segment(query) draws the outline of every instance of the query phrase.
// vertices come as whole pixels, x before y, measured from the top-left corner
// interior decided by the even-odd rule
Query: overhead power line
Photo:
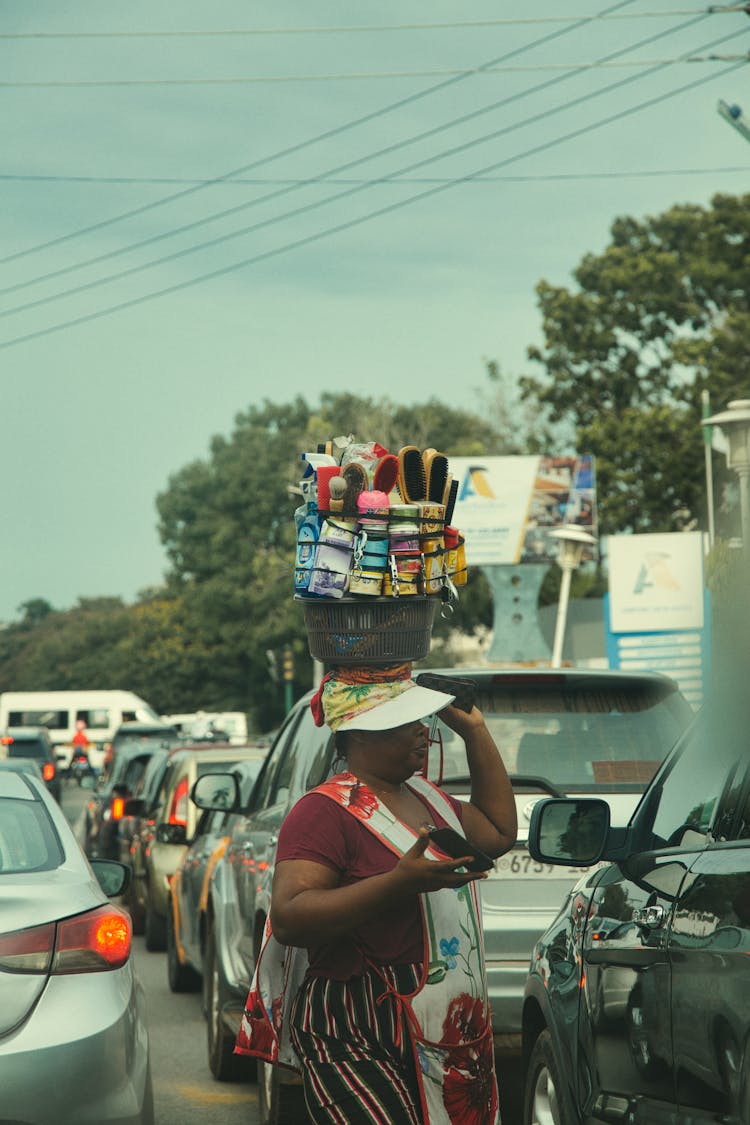
[[[548,63],[497,67],[493,66],[481,66],[474,71],[470,68],[450,68],[423,70],[348,72],[312,74],[251,75],[247,76],[129,79],[0,80],[0,88],[107,88],[244,85],[411,79],[472,75],[483,76],[541,72],[584,72],[590,70],[613,68],[643,69],[657,64],[750,61],[747,54],[724,56],[719,55],[683,56],[660,59],[625,60],[612,62],[586,61],[579,63]]]
[[[315,145],[335,138],[345,133],[454,86],[474,75],[463,75],[448,79],[400,98],[395,101],[307,139],[250,162],[214,178],[206,183],[186,188],[79,229],[0,258],[1,265],[41,251],[156,209],[205,190],[214,184],[229,180],[278,159],[294,155]],[[531,49],[562,38],[602,16],[617,12],[632,5],[636,0],[618,0],[598,13],[556,31],[546,34],[502,55],[489,60],[486,65],[498,65]]]
[[[28,287],[113,258],[176,235],[185,233],[207,224],[292,193],[316,181],[317,177],[311,177],[306,181],[273,191],[173,229],[136,242],[57,269],[0,289],[0,294],[18,291]],[[327,169],[326,175],[339,175],[373,159],[388,155],[459,125],[545,89],[559,86],[572,76],[565,75],[553,78],[437,126],[419,133],[358,158]],[[446,156],[455,154],[469,147],[517,130],[569,107],[571,103],[564,103],[506,126],[473,142],[443,152],[436,157],[430,157],[401,169],[396,174],[403,174],[417,169]],[[703,21],[707,17],[701,16],[646,38],[634,45],[621,48],[604,58],[616,58],[631,50]],[[247,233],[258,228],[353,194],[362,189],[354,188],[318,202],[244,229],[241,233]],[[605,91],[626,85],[640,76],[631,76],[604,88]],[[582,95],[571,104],[577,104],[599,96],[599,92]],[[0,316],[29,307],[32,303],[2,312]],[[711,47],[725,41],[730,35],[705,45]],[[39,300],[43,303],[58,299],[56,294]],[[135,269],[150,268],[150,263]],[[380,177],[379,183],[391,177]],[[662,68],[660,63],[654,70]],[[238,237],[234,234],[228,237]]]
[[[648,99],[537,145],[523,153],[508,157],[444,184],[433,186],[406,199],[398,201],[284,244],[192,278],[128,299],[107,307],[0,342],[0,350],[65,330],[184,290],[280,255],[312,244],[442,193],[479,175],[486,175],[526,157],[544,152],[565,142],[589,133],[713,81],[718,76],[709,75]],[[722,70],[720,76],[733,72],[741,64],[732,64]]]
[[[726,14],[750,11],[750,5],[746,4],[712,5],[701,8],[685,8],[611,15],[526,17],[420,23],[404,23],[373,25],[350,25],[311,27],[268,27],[170,30],[82,31],[0,33],[0,39],[18,40],[153,38],[239,37],[244,36],[282,36],[378,33],[401,31],[447,30],[512,26],[556,24],[574,24],[591,18],[603,22],[618,20],[636,20],[707,14]]]
[[[545,173],[521,175],[475,177],[471,182],[480,183],[548,182],[571,180],[588,180],[729,174],[750,172],[750,165],[660,169],[627,169],[604,171],[591,170],[568,173]],[[212,182],[202,178],[66,175],[22,173],[0,173],[0,182],[44,183],[48,182],[87,185],[135,186],[177,184],[204,184]],[[315,184],[373,184],[371,179],[347,177],[335,177],[323,174],[313,179],[260,177],[237,179],[223,182],[223,186],[243,185],[260,186],[291,186]],[[387,183],[406,185],[449,182],[450,177],[421,177],[392,175]]]

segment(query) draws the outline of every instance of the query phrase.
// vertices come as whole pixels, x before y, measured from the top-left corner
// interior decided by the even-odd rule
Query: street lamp
[[[721,428],[728,440],[727,465],[736,472],[739,479],[742,539],[745,547],[750,546],[750,493],[749,489],[750,473],[750,398],[730,402],[726,410],[703,420],[701,425],[708,426],[715,425]]]
[[[558,564],[562,571],[562,576],[551,663],[551,668],[561,667],[562,652],[566,623],[572,572],[580,566],[585,548],[596,545],[596,538],[581,527],[574,525],[564,525],[550,533],[550,537],[559,540]]]

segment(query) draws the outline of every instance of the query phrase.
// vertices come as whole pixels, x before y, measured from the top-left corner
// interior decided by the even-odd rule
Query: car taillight
[[[50,763],[45,763],[43,767],[43,777],[45,781],[51,781],[55,776],[55,768],[54,764]]]
[[[13,737],[7,736],[3,736],[0,740],[0,745],[12,745],[14,741]]]
[[[58,933],[52,972],[56,974],[64,974],[115,969],[125,964],[130,954],[132,934],[130,918],[125,912],[109,905],[105,905],[86,914],[67,919],[58,924]]]
[[[50,973],[59,975],[115,969],[125,964],[130,954],[132,935],[130,918],[125,912],[107,904],[92,911],[61,921],[0,935],[0,970],[19,973]]]
[[[122,819],[124,813],[125,801],[124,797],[115,797],[112,802],[111,809],[111,819],[116,820]]]
[[[46,973],[50,966],[54,945],[56,927],[54,923],[49,924],[0,935],[0,970],[22,973]]]
[[[188,778],[185,777],[180,780],[173,794],[168,820],[169,824],[179,824],[187,827]]]

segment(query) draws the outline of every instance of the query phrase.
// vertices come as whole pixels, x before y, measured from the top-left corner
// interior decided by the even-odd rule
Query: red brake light
[[[124,797],[115,797],[112,802],[111,809],[111,819],[118,820],[122,818],[124,813],[125,801]]]
[[[169,824],[179,824],[187,827],[188,777],[183,777],[180,781],[175,789],[172,799],[168,820]]]
[[[55,768],[54,764],[48,762],[44,764],[43,769],[43,777],[45,781],[50,781],[54,778],[55,774]]]
[[[0,935],[0,970],[18,973],[39,973],[67,974],[116,969],[125,964],[130,954],[132,930],[129,916],[123,911],[106,904],[92,911],[56,923],[52,922],[36,927]]]
[[[91,912],[68,919],[58,924],[57,946],[52,971],[57,974],[64,974],[115,969],[125,964],[130,954],[132,933],[130,918],[125,912],[107,904]]]
[[[5,745],[12,745],[14,740],[11,736],[3,736],[0,740],[0,744]]]

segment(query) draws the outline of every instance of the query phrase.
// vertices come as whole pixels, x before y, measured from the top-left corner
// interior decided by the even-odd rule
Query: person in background
[[[347,768],[301,798],[288,815],[279,834],[270,917],[236,1047],[236,1051],[301,1069],[308,1112],[313,1122],[355,1125],[492,1125],[499,1120],[492,1031],[487,995],[478,883],[485,875],[465,869],[473,844],[494,859],[514,846],[517,827],[512,787],[480,710],[452,707],[453,696],[414,685],[406,664],[386,671],[355,667],[329,676],[312,704],[317,723],[330,725]],[[471,781],[470,801],[460,803],[423,777],[430,736],[423,717],[439,711],[441,719],[464,740]],[[429,839],[432,825],[451,828],[465,837],[466,853],[451,859]]]

